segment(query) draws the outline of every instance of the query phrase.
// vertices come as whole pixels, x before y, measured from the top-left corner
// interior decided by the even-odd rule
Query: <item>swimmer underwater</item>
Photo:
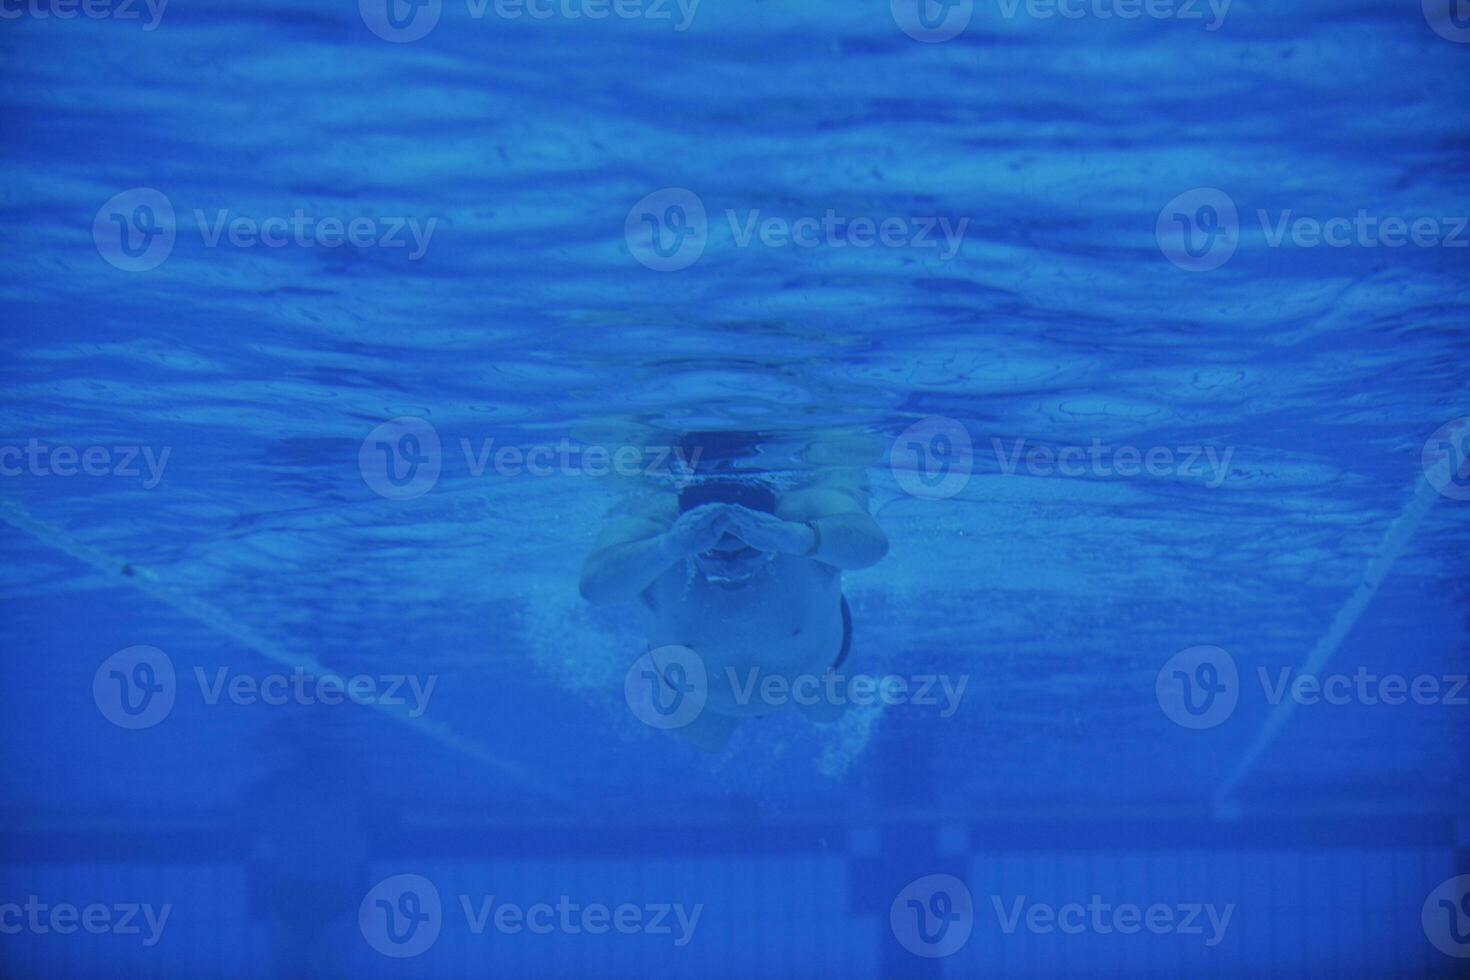
[[[723,746],[740,720],[777,710],[752,698],[737,698],[729,679],[757,672],[759,677],[820,677],[843,666],[852,645],[852,616],[842,591],[842,572],[872,566],[888,553],[887,537],[869,513],[861,470],[834,469],[795,489],[779,492],[752,474],[725,475],[654,493],[605,526],[585,562],[580,581],[581,596],[596,605],[635,600],[644,612],[650,649],[673,645],[694,649],[705,664],[709,688],[704,710],[681,734],[711,752]],[[797,706],[811,721],[831,721],[841,714],[842,705],[819,703]]]

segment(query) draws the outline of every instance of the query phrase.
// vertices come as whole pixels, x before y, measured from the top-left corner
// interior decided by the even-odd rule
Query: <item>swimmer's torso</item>
[[[820,677],[837,658],[843,642],[840,573],[834,568],[803,558],[778,554],[741,587],[725,588],[692,571],[685,562],[676,564],[650,585],[643,595],[650,646],[681,645],[695,650],[703,660],[708,675],[709,693],[708,707],[727,715],[767,714],[780,706],[763,703],[759,695],[759,683],[768,676],[781,675],[792,681],[804,673]],[[756,688],[746,704],[738,703],[731,679],[732,669],[738,690],[748,690],[751,669],[756,669]]]

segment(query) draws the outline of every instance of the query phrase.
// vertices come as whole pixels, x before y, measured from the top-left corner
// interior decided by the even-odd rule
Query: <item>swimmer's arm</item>
[[[614,522],[604,529],[593,551],[584,562],[579,584],[580,595],[589,602],[598,605],[633,599],[677,561],[665,539],[666,524],[645,518],[624,518]]]
[[[874,565],[888,553],[886,534],[866,510],[857,494],[839,489],[814,488],[793,494],[784,499],[779,509],[779,516],[787,520],[803,522],[813,526],[815,551],[805,554],[810,558],[843,570],[856,570]]]
[[[603,530],[592,552],[585,560],[579,584],[580,594],[589,602],[599,605],[634,599],[677,562],[712,546],[722,532],[721,513],[724,505],[707,505],[690,511],[674,520],[652,516],[625,517],[614,521]]]

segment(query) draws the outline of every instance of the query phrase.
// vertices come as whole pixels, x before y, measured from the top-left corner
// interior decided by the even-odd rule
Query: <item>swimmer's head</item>
[[[737,505],[765,513],[774,513],[776,505],[776,493],[767,485],[752,475],[739,478],[726,478],[703,480],[689,483],[680,490],[678,508],[681,514],[708,503],[721,503]]]
[[[771,488],[752,474],[736,478],[727,477],[691,482],[680,491],[679,510],[681,514],[697,507],[712,503],[735,505],[766,513],[774,513],[777,498]],[[774,556],[750,547],[734,536],[726,533],[713,547],[695,558],[696,569],[709,581],[726,587],[734,587],[750,581]],[[700,436],[707,439],[711,434],[705,433]]]
[[[700,573],[710,582],[729,587],[744,584],[756,575],[774,556],[751,547],[733,536],[726,534],[709,550],[696,556],[695,563]]]

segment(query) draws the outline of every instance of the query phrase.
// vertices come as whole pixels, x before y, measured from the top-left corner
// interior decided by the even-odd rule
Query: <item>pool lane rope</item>
[[[57,527],[36,518],[18,502],[0,496],[0,520],[48,545],[130,586],[212,630],[281,665],[299,669],[311,676],[338,674],[310,656],[292,652],[213,605],[166,584],[150,570],[113,557],[92,546],[81,543]],[[371,707],[463,756],[473,759],[529,790],[565,803],[574,802],[568,794],[513,762],[507,761],[479,742],[460,735],[447,726],[426,720],[422,715],[415,717],[374,700]]]
[[[1339,610],[1328,629],[1317,642],[1299,668],[1298,674],[1319,675],[1370,603],[1396,560],[1400,557],[1422,520],[1441,495],[1435,481],[1436,476],[1440,477],[1439,486],[1446,482],[1451,464],[1448,457],[1442,463],[1445,473],[1427,473],[1417,482],[1415,494],[1387,529],[1381,542],[1365,569],[1358,586]],[[1278,736],[1297,706],[1293,698],[1282,698],[1272,709],[1243,754],[1212,795],[1212,809],[1217,819],[1232,819],[1239,814],[1239,806],[1233,795]]]

